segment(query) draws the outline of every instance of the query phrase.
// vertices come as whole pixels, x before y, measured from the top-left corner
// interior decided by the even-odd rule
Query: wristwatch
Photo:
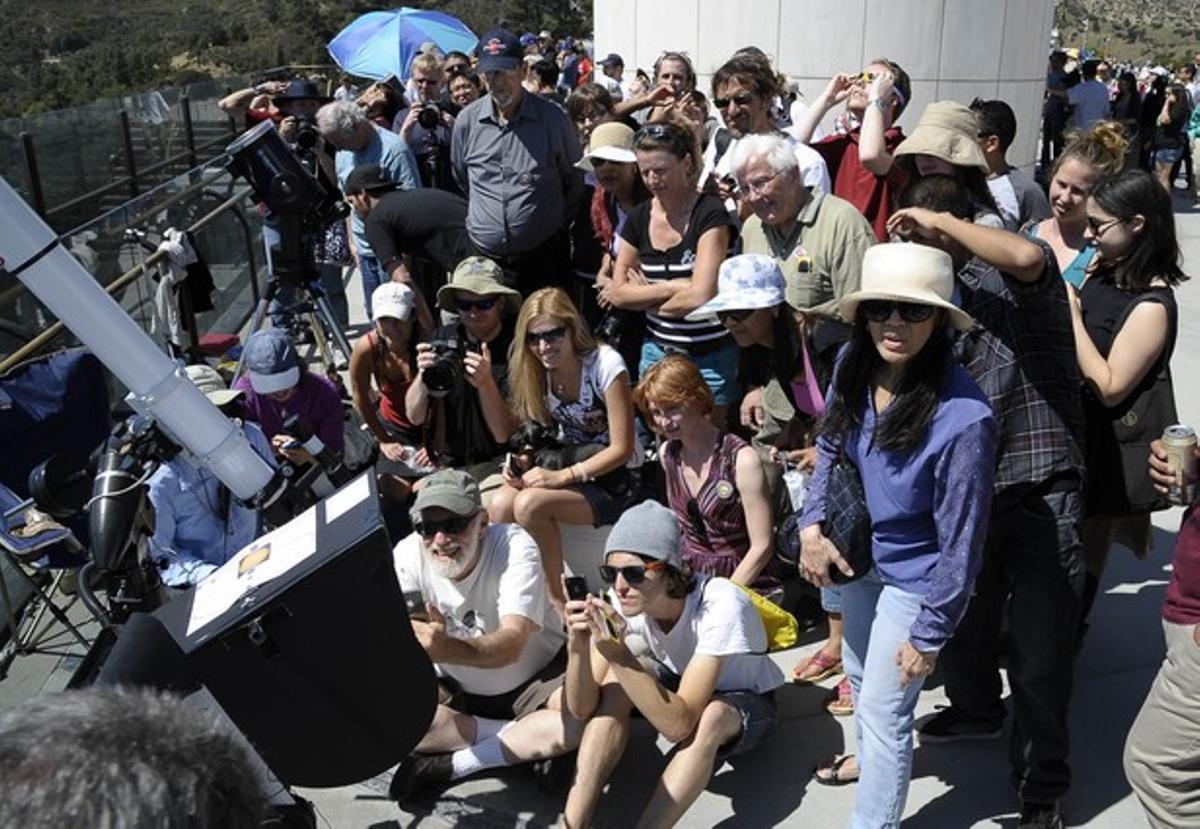
[[[881,98],[868,100],[868,106],[875,106],[881,113],[886,111],[887,104],[886,99]]]

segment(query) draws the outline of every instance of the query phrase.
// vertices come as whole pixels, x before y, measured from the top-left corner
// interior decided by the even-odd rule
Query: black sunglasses
[[[456,535],[464,532],[475,518],[475,514],[465,516],[457,516],[440,520],[414,520],[413,525],[414,530],[421,536],[425,538],[430,538],[441,532],[448,535]]]
[[[601,580],[608,585],[615,584],[618,573],[631,587],[641,585],[645,580],[647,572],[662,569],[667,566],[660,562],[656,562],[645,565],[635,565],[620,567],[616,567],[609,565],[599,565],[599,572]]]
[[[561,340],[565,335],[567,331],[567,326],[561,326],[541,332],[533,332],[531,331],[526,334],[526,343],[531,347],[535,346],[540,342],[547,344],[555,343]]]
[[[754,97],[753,93],[747,92],[743,92],[728,98],[713,98],[712,102],[715,108],[719,110],[727,109],[731,101],[738,104],[739,107],[746,107],[753,101]]]
[[[930,319],[934,314],[936,310],[934,306],[916,303],[902,302],[886,300],[868,300],[861,303],[861,312],[868,321],[879,323],[887,321],[892,315],[893,310],[898,312],[902,320],[909,323],[919,323]]]
[[[722,323],[726,322],[727,320],[735,322],[741,322],[748,318],[753,313],[755,309],[730,309],[716,312],[717,319]]]
[[[491,310],[499,300],[494,297],[487,298],[471,301],[470,300],[458,299],[456,303],[460,312],[468,312],[472,310],[485,311]]]

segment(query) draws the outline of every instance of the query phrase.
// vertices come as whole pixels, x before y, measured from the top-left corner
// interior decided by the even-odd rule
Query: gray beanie
[[[674,512],[656,501],[646,500],[628,509],[614,525],[605,542],[604,551],[605,557],[614,552],[625,552],[660,561],[679,570],[683,569],[679,548],[680,530],[678,520]]]

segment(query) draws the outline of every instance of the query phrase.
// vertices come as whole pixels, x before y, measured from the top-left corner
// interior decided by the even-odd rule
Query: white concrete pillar
[[[710,74],[740,46],[756,45],[770,55],[778,69],[794,80],[807,98],[817,95],[835,72],[857,71],[874,57],[887,57],[899,63],[912,78],[913,100],[899,122],[910,131],[923,107],[934,100],[952,99],[968,105],[974,97],[1005,99],[1013,108],[1018,120],[1018,134],[1009,154],[1011,163],[1030,168],[1035,160],[1050,30],[1055,0],[594,0],[596,55],[616,52],[624,57],[627,76],[640,66],[648,72],[663,50],[685,51],[694,62],[703,92],[710,94]]]

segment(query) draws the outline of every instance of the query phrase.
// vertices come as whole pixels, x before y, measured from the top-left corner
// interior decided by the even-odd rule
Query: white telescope
[[[0,269],[16,277],[77,336],[129,390],[128,402],[134,409],[150,416],[175,440],[183,445],[239,498],[249,502],[265,490],[275,476],[274,470],[253,450],[240,428],[223,415],[187,378],[181,367],[168,357],[60,243],[55,233],[4,179],[0,177]],[[267,506],[284,490],[281,486],[262,506]]]

